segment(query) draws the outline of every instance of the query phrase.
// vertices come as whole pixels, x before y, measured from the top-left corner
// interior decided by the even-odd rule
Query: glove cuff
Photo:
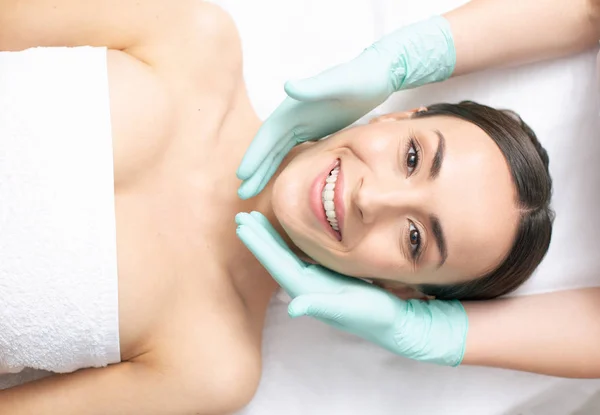
[[[427,301],[417,300],[407,300],[406,305],[406,310],[396,328],[401,328],[395,333],[396,353],[416,360],[454,367],[460,365],[464,357],[468,327],[468,317],[463,305],[457,300],[448,301],[436,300]]]
[[[460,365],[463,361],[466,347],[466,339],[468,331],[468,316],[465,309],[461,302],[457,300],[451,301],[457,315],[457,320],[461,321],[460,325],[460,329],[457,328],[456,334],[457,342],[458,340],[454,362],[451,362],[450,366],[455,367]]]
[[[396,91],[414,88],[430,83],[441,82],[451,77],[456,65],[456,51],[450,25],[447,19],[441,16],[435,16],[428,19],[400,29],[389,35],[389,40],[395,43],[395,57],[392,62],[390,72],[392,88]]]

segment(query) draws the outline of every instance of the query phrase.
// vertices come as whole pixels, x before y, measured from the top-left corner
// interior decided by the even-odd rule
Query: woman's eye
[[[419,155],[417,150],[413,142],[411,142],[406,157],[406,163],[409,176],[413,173],[419,162]]]
[[[419,230],[418,230],[412,222],[409,222],[409,240],[413,256],[417,254],[419,250],[421,243],[421,239]]]

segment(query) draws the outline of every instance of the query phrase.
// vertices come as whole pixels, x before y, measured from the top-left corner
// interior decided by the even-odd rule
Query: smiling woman
[[[299,150],[276,180],[273,191],[273,210],[292,242],[307,255],[321,264],[347,275],[373,279],[383,286],[397,289],[400,282],[422,293],[444,299],[489,299],[508,293],[527,280],[547,252],[551,236],[553,216],[550,205],[552,183],[548,169],[548,157],[530,128],[514,113],[495,109],[472,102],[462,102],[458,104],[438,104],[411,112],[389,114],[373,120],[369,125],[348,129],[326,140]]]
[[[261,210],[279,230],[286,229],[293,244],[322,265],[350,275],[400,281],[416,288],[504,279],[496,291],[475,286],[446,295],[486,298],[516,287],[542,258],[550,238],[549,183],[546,159],[533,134],[518,121],[495,110],[469,103],[433,106],[421,112],[396,113],[376,119],[371,125],[345,130],[330,139],[293,150],[266,190],[249,202],[238,199],[235,172],[249,143],[261,126],[244,88],[240,39],[229,16],[216,6],[195,0],[99,1],[0,0],[0,107],[0,143],[3,154],[11,154],[10,163],[0,163],[2,233],[0,244],[11,252],[0,261],[0,374],[32,367],[62,374],[0,391],[0,413],[81,415],[142,414],[149,415],[218,414],[234,412],[249,402],[260,380],[262,331],[268,303],[278,284],[236,237],[234,217],[240,211]],[[107,222],[110,234],[85,232],[87,225]],[[79,209],[85,193],[99,202]],[[526,259],[511,254],[526,244]]]

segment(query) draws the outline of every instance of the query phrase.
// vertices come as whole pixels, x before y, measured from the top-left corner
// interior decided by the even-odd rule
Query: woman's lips
[[[309,202],[311,210],[326,232],[339,241],[341,238],[339,234],[333,230],[326,218],[325,210],[324,210],[322,202],[322,193],[326,183],[326,180],[329,174],[334,168],[338,162],[338,159],[335,159],[328,168],[316,177],[310,189]],[[337,193],[337,182],[336,184],[336,195]],[[338,183],[340,182],[340,178],[338,177]],[[336,198],[336,204],[337,202],[337,196]],[[340,231],[342,228],[340,225]],[[341,175],[341,168],[340,173]]]
[[[344,192],[344,170],[341,161],[339,161],[339,172],[335,187],[334,194],[334,201],[336,214],[336,218],[338,222],[339,233],[340,240],[344,234],[344,219],[345,215]]]

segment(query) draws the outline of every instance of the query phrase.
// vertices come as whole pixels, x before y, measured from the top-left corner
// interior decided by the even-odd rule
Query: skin
[[[500,150],[489,136],[474,124],[452,117],[432,117],[411,119],[412,112],[388,114],[373,121],[369,125],[352,128],[306,148],[292,159],[275,181],[272,200],[274,212],[293,243],[314,260],[345,275],[380,279],[414,285],[423,283],[446,284],[474,279],[497,267],[508,252],[513,242],[519,217],[515,190],[508,166]],[[330,169],[336,158],[340,160],[343,179],[343,199],[345,215],[342,226],[342,240],[338,241],[317,219],[309,205],[309,195],[315,177]],[[438,217],[445,236],[447,255],[441,266],[442,256],[433,236],[430,214]],[[435,131],[440,131],[445,138],[443,163],[437,177],[430,179],[430,170],[440,140]],[[418,152],[418,162],[408,163],[411,135],[415,137],[413,150]],[[411,230],[418,233],[418,242],[410,239]],[[415,262],[412,253],[419,249],[421,253]]]
[[[18,415],[41,414],[82,415],[141,414],[149,415],[220,414],[233,412],[246,404],[254,394],[260,378],[261,337],[266,307],[277,285],[235,235],[235,213],[261,208],[262,198],[247,203],[238,199],[235,170],[260,123],[252,109],[243,84],[240,40],[231,18],[216,6],[198,1],[95,1],[91,2],[38,0],[30,2],[0,0],[0,50],[16,51],[37,46],[103,46],[108,48],[108,73],[113,149],[121,363],[104,368],[81,370],[72,374],[58,375],[0,392],[0,413]]]
[[[444,15],[449,21],[453,35],[457,58],[454,76],[465,74],[493,67],[522,64],[555,58],[584,51],[596,45],[600,37],[600,0],[524,0],[507,2],[502,0],[473,0],[451,11]]]

